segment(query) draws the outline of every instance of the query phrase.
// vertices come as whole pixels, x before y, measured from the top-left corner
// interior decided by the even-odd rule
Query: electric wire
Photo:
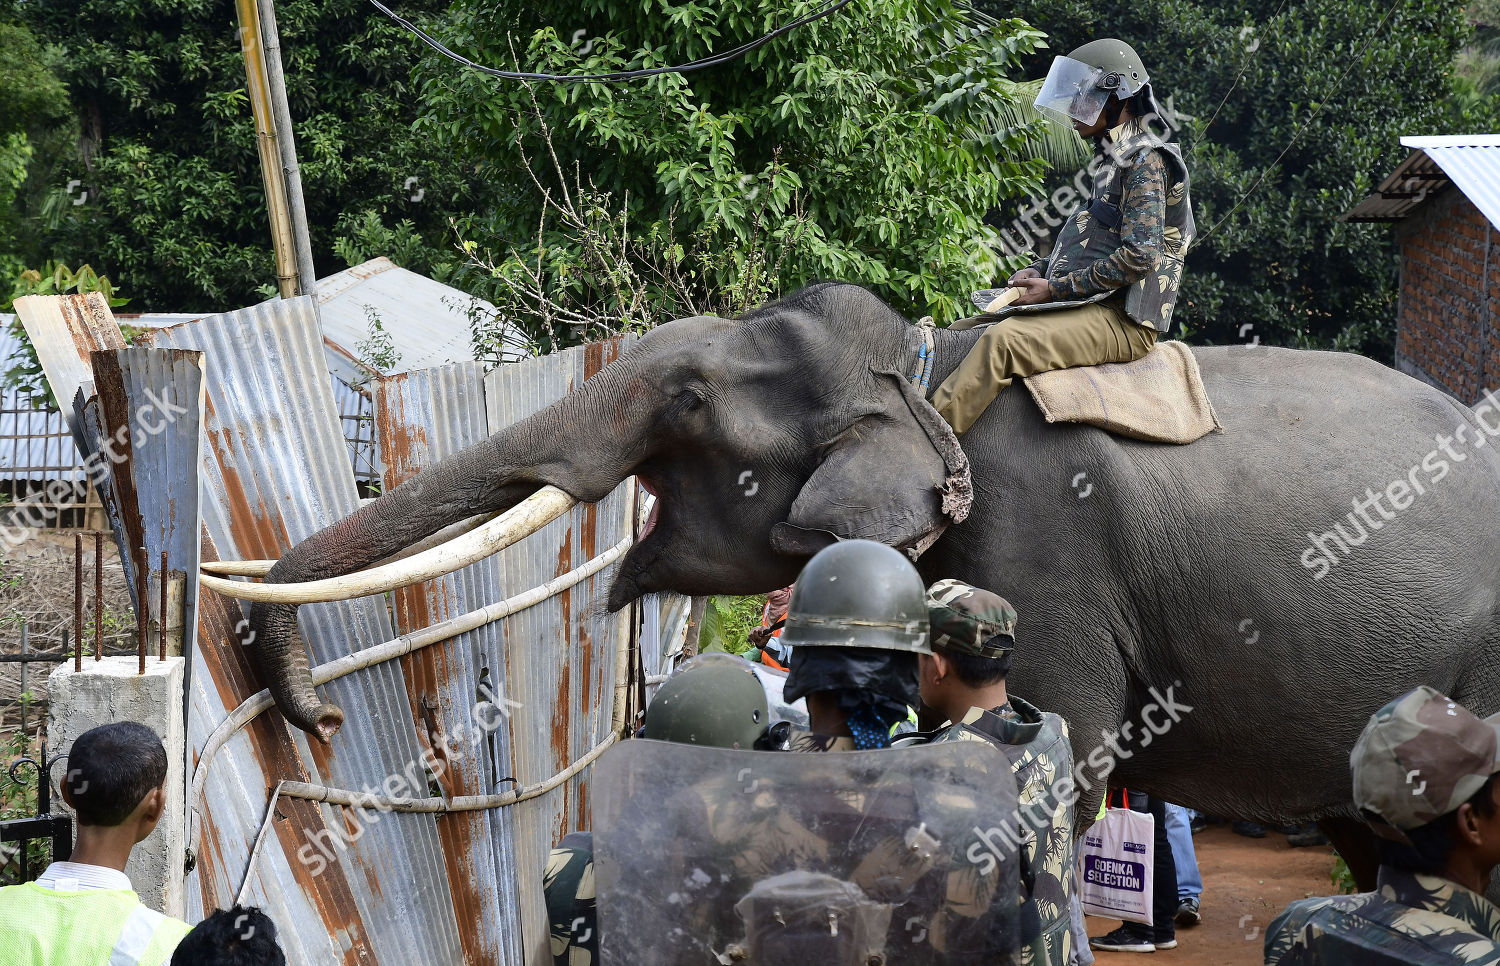
[[[696,60],[681,65],[582,75],[505,71],[479,64],[453,51],[378,0],[370,0],[372,5],[435,51],[461,65],[498,78],[513,80],[564,83],[596,82],[611,83],[670,73],[685,73],[719,65],[739,58],[798,27],[827,17],[853,2],[853,0],[839,0],[798,18],[758,38],[725,52]]]
[[[1286,145],[1273,161],[1264,168],[1254,184],[1242,194],[1233,207],[1207,232],[1200,236],[1195,243],[1200,244],[1215,233],[1228,219],[1260,186],[1269,174],[1297,142],[1302,134],[1321,114],[1328,105],[1341,92],[1348,77],[1357,64],[1351,60],[1336,84],[1320,102],[1316,110],[1299,125]],[[1391,16],[1404,0],[1395,0],[1383,16],[1370,36],[1378,36]]]
[[[1213,124],[1230,96],[1234,92],[1248,67],[1255,58],[1254,50],[1250,50],[1241,65],[1233,81],[1202,130],[1196,133],[1200,139]],[[1272,15],[1269,22],[1276,22],[1285,6],[1287,0],[1281,0],[1280,4]],[[1243,39],[1244,29],[1239,36]],[[1279,40],[1279,31],[1275,38]]]

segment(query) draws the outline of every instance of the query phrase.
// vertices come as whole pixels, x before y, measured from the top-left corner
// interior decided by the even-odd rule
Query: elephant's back
[[[1193,348],[1208,394],[1222,420],[1230,419],[1225,428],[1257,433],[1272,440],[1320,432],[1342,437],[1363,432],[1389,434],[1452,432],[1468,408],[1444,392],[1374,360],[1351,353],[1288,349],[1255,345]]]

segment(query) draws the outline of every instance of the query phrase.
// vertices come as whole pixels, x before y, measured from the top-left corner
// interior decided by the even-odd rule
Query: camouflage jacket
[[[1265,960],[1268,966],[1381,966],[1400,963],[1464,966],[1495,966],[1500,963],[1500,911],[1485,898],[1449,880],[1431,876],[1402,874],[1382,865],[1374,893],[1306,899],[1292,903],[1272,922],[1265,941]]]
[[[1171,316],[1181,282],[1186,252],[1196,233],[1188,189],[1189,176],[1177,145],[1161,141],[1143,119],[1132,119],[1111,130],[1096,143],[1091,200],[1064,221],[1049,259],[1031,266],[1047,277],[1054,302],[1029,307],[1039,311],[1065,303],[1100,301],[1124,291],[1123,308],[1129,319],[1165,333],[1171,329]]]
[[[1065,966],[1073,956],[1070,910],[1074,888],[1074,804],[1071,796],[1057,795],[1058,781],[1072,775],[1072,759],[1066,722],[1056,714],[1044,712],[1013,695],[1007,704],[992,710],[973,708],[960,724],[950,724],[931,736],[930,741],[981,740],[996,746],[1011,761],[1020,803],[1020,835],[1023,863],[1021,935],[1023,966]]]
[[[544,893],[550,928],[550,944],[555,966],[591,966],[597,957],[598,941],[593,859],[591,836],[576,833],[567,837],[549,856],[543,875]]]

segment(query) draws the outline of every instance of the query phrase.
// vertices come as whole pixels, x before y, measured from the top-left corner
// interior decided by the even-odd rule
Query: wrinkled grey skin
[[[924,579],[954,576],[1009,597],[1021,614],[1012,688],[1067,719],[1080,763],[1129,722],[1133,729],[1111,781],[1207,811],[1268,822],[1322,819],[1353,852],[1348,753],[1370,714],[1395,695],[1426,682],[1482,715],[1500,710],[1500,650],[1495,597],[1500,579],[1500,463],[1466,407],[1403,374],[1355,355],[1248,347],[1196,349],[1207,388],[1226,430],[1186,447],[1141,443],[1080,425],[1046,424],[1023,386],[1004,391],[963,439],[975,486],[972,511],[920,557]],[[827,531],[905,545],[940,524],[944,461],[895,380],[872,371],[912,372],[921,333],[873,296],[855,286],[822,282],[736,320],[693,318],[662,326],[565,399],[412,479],[286,553],[267,580],[306,580],[350,572],[473,513],[509,507],[546,482],[593,502],[634,472],[660,495],[658,522],[617,568],[611,608],[658,589],[694,594],[763,592],[788,584]],[[1382,525],[1320,580],[1300,562],[1310,531],[1330,531],[1366,492],[1405,478],[1460,425],[1469,439],[1451,444],[1464,457],[1418,498]],[[326,738],[337,728],[337,712],[313,697],[291,607],[256,605],[252,613],[264,673],[287,719]],[[1194,709],[1147,746],[1141,717],[1154,689]],[[939,332],[932,388],[953,370],[982,330]],[[1102,788],[1096,783],[1080,800],[1079,816],[1093,816]],[[739,478],[748,469],[759,486],[748,498]]]

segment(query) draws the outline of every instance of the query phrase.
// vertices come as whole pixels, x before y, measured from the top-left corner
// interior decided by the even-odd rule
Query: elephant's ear
[[[878,411],[861,417],[827,446],[824,459],[795,500],[787,522],[775,525],[770,538],[776,551],[792,555],[809,555],[841,539],[869,539],[906,550],[914,558],[935,542],[950,523],[964,520],[973,500],[968,460],[951,429],[936,411],[899,373],[873,370],[883,404]]]

